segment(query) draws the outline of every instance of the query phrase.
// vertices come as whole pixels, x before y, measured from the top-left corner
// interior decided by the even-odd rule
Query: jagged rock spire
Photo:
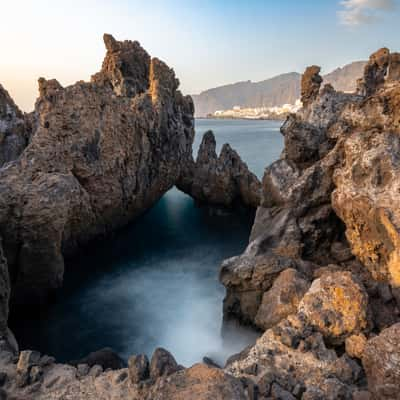
[[[320,67],[315,65],[307,68],[302,77],[301,84],[301,100],[304,107],[306,107],[315,100],[319,92],[321,84],[323,80],[320,74]]]

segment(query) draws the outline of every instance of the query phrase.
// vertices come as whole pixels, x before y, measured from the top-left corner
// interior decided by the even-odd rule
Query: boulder
[[[323,274],[320,278],[314,280],[310,288],[301,301],[298,308],[299,312],[304,316],[308,324],[323,334],[325,338],[334,343],[339,343],[344,341],[349,335],[360,333],[367,325],[367,314],[368,296],[364,288],[354,278],[351,273],[346,271]]]
[[[132,383],[135,384],[147,379],[150,377],[149,361],[147,355],[134,355],[129,358],[128,363],[129,373],[129,377]]]
[[[57,289],[63,282],[64,256],[72,254],[90,240],[125,225],[152,206],[163,194],[176,184],[183,170],[192,159],[192,144],[194,136],[193,105],[191,97],[184,97],[178,89],[178,82],[172,69],[157,58],[151,58],[138,42],[116,40],[109,35],[104,35],[107,51],[101,71],[93,76],[90,82],[81,81],[63,88],[57,80],[39,79],[39,94],[32,117],[34,127],[29,144],[19,156],[0,169],[0,225],[13,288],[12,295],[14,303],[30,304],[35,300],[45,300],[49,291]],[[5,125],[0,121],[0,131]]]
[[[399,385],[400,379],[400,322],[386,329],[385,329],[377,336],[368,340],[364,348],[362,358],[362,362],[368,381],[368,389],[374,396],[374,398],[382,400],[387,399],[400,399]]]
[[[270,290],[264,293],[260,306],[258,309],[255,319],[255,324],[260,328],[264,330],[271,328],[289,315],[297,313],[297,308],[301,300],[307,291],[310,285],[309,281],[305,279],[299,272],[293,269],[287,269],[279,274]]]
[[[175,359],[170,352],[162,348],[157,348],[154,352],[150,362],[149,370],[151,379],[156,379],[162,376],[168,376],[182,368],[177,364]]]

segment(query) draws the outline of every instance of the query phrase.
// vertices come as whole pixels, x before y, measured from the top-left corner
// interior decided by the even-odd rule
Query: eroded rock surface
[[[0,227],[4,239],[3,245],[10,269],[14,299],[25,302],[35,297],[42,298],[48,290],[58,288],[63,281],[64,263],[63,257],[98,235],[102,235],[127,223],[152,205],[176,183],[184,167],[191,159],[191,148],[194,134],[192,100],[180,93],[174,71],[158,59],[150,57],[138,42],[117,41],[109,35],[104,35],[107,52],[101,71],[93,76],[91,82],[80,82],[64,88],[55,80],[39,79],[39,95],[35,107],[35,127],[29,144],[18,158],[0,170]]]
[[[297,271],[289,268],[280,273],[274,282],[272,287],[269,291],[264,293],[260,306],[258,309],[255,319],[255,324],[259,327],[265,330],[274,326],[289,315],[297,313],[297,309],[301,300],[307,291],[310,285],[309,281]]]
[[[371,339],[366,343],[362,357],[362,362],[365,369],[368,380],[368,388],[374,395],[376,399],[400,399],[399,387],[400,377],[400,324],[398,323],[382,331],[378,336]]]
[[[16,105],[6,90],[0,84],[0,167],[7,162],[17,159],[27,145],[31,134],[30,117],[23,114]]]
[[[234,361],[226,366],[227,371],[237,377],[245,377],[254,383],[256,393],[262,398],[273,397],[277,385],[284,391],[288,393],[284,398],[319,399],[352,399],[352,393],[357,387],[357,383],[362,376],[361,368],[356,363],[346,356],[338,356],[335,351],[327,348],[321,335],[309,329],[298,316],[292,316],[277,325],[272,329],[267,330],[252,348],[238,360]]]
[[[19,399],[30,400],[70,399],[79,400],[97,400],[101,399],[124,400],[128,399],[139,400],[249,400],[248,390],[241,380],[229,375],[221,369],[211,367],[204,364],[196,364],[190,368],[164,369],[153,368],[150,376],[148,357],[138,356],[132,356],[129,365],[129,369],[110,370],[104,371],[99,365],[89,366],[82,364],[77,367],[57,363],[51,358],[32,351],[22,351],[16,365],[14,354],[4,351],[0,351],[0,370],[3,375],[0,384],[1,395],[9,395]],[[160,360],[166,361],[165,354],[169,354],[167,364],[171,366],[172,356],[164,350],[154,354],[152,358],[160,366]]]
[[[200,203],[231,208],[235,206],[242,206],[256,208],[260,204],[261,185],[258,179],[248,168],[246,164],[241,159],[237,152],[231,148],[229,144],[224,144],[222,148],[219,157],[216,152],[216,141],[212,131],[208,131],[204,135],[198,153],[196,161],[190,165],[178,187],[189,194]]]
[[[400,250],[399,158],[400,144],[399,105],[400,93],[399,54],[382,49],[372,55],[355,93],[338,93],[329,85],[322,86],[318,67],[307,68],[302,81],[303,109],[295,115],[291,115],[281,128],[286,143],[281,158],[266,169],[262,185],[262,195],[248,247],[242,255],[223,262],[220,279],[227,289],[224,305],[224,318],[236,318],[266,331],[259,341],[227,366],[227,371],[252,381],[263,396],[282,396],[306,399],[398,398],[392,384],[398,377],[395,324],[399,322]],[[295,298],[290,313],[282,318],[269,318],[269,313],[277,313],[282,306],[281,297],[285,290],[285,282],[279,282],[288,267],[312,285],[305,294],[290,289],[288,299]],[[364,371],[355,360],[363,359]],[[263,312],[267,317],[268,324],[259,317]],[[345,363],[336,369],[337,363]]]

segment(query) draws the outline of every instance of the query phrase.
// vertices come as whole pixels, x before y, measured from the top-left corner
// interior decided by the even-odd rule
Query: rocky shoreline
[[[192,159],[193,125],[193,102],[180,94],[174,72],[158,59],[151,58],[136,42],[119,42],[109,35],[104,36],[107,52],[101,72],[93,76],[90,83],[80,82],[64,89],[57,81],[39,80],[40,95],[33,114],[23,115],[2,87],[0,113],[0,237],[0,393],[2,399],[252,399],[355,399],[399,399],[400,369],[400,218],[399,213],[400,55],[383,48],[371,56],[354,94],[336,92],[331,85],[323,85],[319,67],[309,67],[302,77],[302,111],[289,116],[281,129],[286,143],[281,158],[267,167],[261,184],[234,150],[225,144],[218,157],[212,132],[205,133],[196,162]],[[179,365],[167,350],[157,349],[150,360],[144,355],[132,355],[126,367],[111,355],[93,355],[69,365],[56,363],[52,357],[32,351],[21,351],[7,326],[9,299],[18,304],[44,298],[49,290],[55,290],[63,283],[63,258],[91,239],[124,225],[149,207],[174,184],[200,203],[228,207],[244,206],[258,209],[247,250],[241,255],[224,261],[219,277],[227,290],[224,302],[224,319],[254,326],[263,334],[256,344],[231,357],[222,369],[209,361],[186,368]]]

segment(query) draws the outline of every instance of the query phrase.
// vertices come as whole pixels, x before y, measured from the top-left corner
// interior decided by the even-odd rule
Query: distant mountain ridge
[[[296,100],[300,98],[300,88],[301,74],[296,72],[290,72],[259,82],[244,81],[214,88],[204,91],[198,95],[192,95],[195,106],[195,117],[204,117],[218,110],[224,110],[231,109],[235,106],[254,108],[259,107],[269,107],[280,106],[284,104],[294,104]],[[344,91],[354,91],[356,86],[356,80],[362,76],[363,71],[366,61],[357,61],[339,68],[324,76],[324,82],[332,84],[337,90]]]

